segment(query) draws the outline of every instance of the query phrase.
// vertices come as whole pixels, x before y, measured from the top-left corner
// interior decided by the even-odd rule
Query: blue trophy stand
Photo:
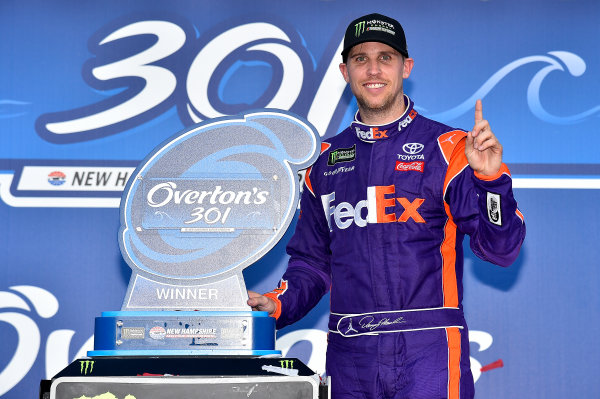
[[[275,319],[268,316],[267,312],[239,311],[226,311],[222,312],[210,311],[108,311],[95,319],[95,330],[94,351],[88,351],[88,356],[254,356],[281,356],[281,351],[275,349]]]

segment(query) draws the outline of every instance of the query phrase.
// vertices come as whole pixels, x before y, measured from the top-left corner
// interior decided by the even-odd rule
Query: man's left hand
[[[475,107],[475,123],[473,129],[468,133],[466,141],[465,153],[470,166],[476,172],[483,175],[492,176],[496,175],[499,171],[502,163],[502,146],[492,131],[487,120],[483,119],[482,110],[482,101],[477,99]]]

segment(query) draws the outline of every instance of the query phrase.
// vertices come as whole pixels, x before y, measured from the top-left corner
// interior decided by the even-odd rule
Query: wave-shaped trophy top
[[[309,167],[319,157],[320,137],[310,123],[288,112],[269,110],[262,110],[240,116],[209,120],[189,128],[165,141],[144,159],[129,180],[121,202],[121,224],[119,242],[124,259],[135,272],[170,279],[208,279],[243,269],[256,261],[272,248],[284,234],[294,215],[299,197],[298,171]]]

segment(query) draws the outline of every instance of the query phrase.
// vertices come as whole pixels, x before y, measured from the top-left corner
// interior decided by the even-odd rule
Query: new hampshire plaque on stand
[[[280,111],[263,110],[241,116],[216,119],[197,125],[165,141],[143,160],[128,182],[121,201],[119,243],[123,257],[133,271],[121,311],[104,312],[96,320],[94,349],[88,356],[179,356],[183,355],[250,356],[279,355],[275,348],[275,321],[264,312],[252,312],[246,303],[247,294],[242,271],[265,255],[282,237],[294,216],[299,196],[298,171],[309,167],[318,157],[320,137],[310,124],[291,114]]]

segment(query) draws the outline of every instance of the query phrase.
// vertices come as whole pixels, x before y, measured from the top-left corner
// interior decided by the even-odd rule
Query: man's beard
[[[395,96],[391,94],[385,98],[383,102],[372,103],[365,99],[364,96],[355,96],[359,106],[359,110],[364,114],[377,115],[377,114],[381,115],[392,114],[396,112],[396,107],[400,107],[403,103],[403,95]]]

